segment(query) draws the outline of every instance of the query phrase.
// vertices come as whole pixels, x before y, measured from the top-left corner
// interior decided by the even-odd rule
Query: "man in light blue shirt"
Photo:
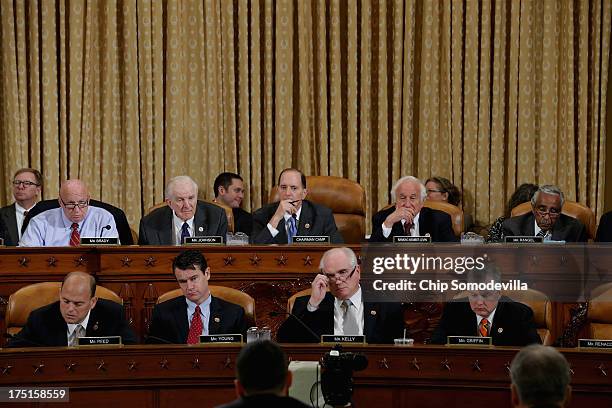
[[[119,238],[114,218],[111,213],[104,209],[97,207],[89,207],[90,198],[86,184],[79,179],[65,180],[60,187],[59,200],[60,208],[51,209],[37,215],[31,219],[20,241],[19,246],[28,247],[55,246],[78,246],[80,238],[106,237]]]

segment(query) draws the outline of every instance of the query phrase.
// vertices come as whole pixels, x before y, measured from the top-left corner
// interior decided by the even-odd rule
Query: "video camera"
[[[321,365],[322,369],[321,380],[322,393],[326,403],[333,406],[346,406],[351,400],[353,392],[353,372],[363,370],[367,367],[368,363],[367,357],[362,353],[342,352],[341,345],[336,345],[333,349],[324,355],[321,359]]]

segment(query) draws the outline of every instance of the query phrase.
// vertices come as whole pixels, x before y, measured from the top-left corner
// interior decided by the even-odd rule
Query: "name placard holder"
[[[96,337],[82,337],[78,338],[78,346],[118,346],[122,345],[121,336],[98,336]]]
[[[119,239],[115,237],[80,237],[80,245],[85,246],[112,246],[119,245]]]
[[[218,335],[200,335],[200,343],[209,345],[214,344],[226,344],[230,343],[239,345],[243,343],[243,338],[242,334],[222,334]]]
[[[432,242],[431,238],[432,237],[427,235],[425,236],[394,236],[393,239],[393,243],[396,244],[417,244],[430,243]]]
[[[578,348],[585,348],[608,349],[612,349],[612,340],[608,339],[607,340],[591,339],[579,339],[578,342]]]
[[[184,245],[224,245],[223,238],[220,236],[195,236],[191,237],[185,237]]]
[[[492,337],[468,336],[447,336],[447,345],[452,346],[492,346]]]
[[[365,335],[321,335],[321,344],[334,344],[338,343],[353,344],[366,344]]]
[[[297,235],[293,237],[293,243],[306,244],[329,244],[330,242],[330,237],[328,236],[301,236]]]
[[[543,237],[539,236],[508,236],[504,237],[504,243],[524,244],[543,243]]]

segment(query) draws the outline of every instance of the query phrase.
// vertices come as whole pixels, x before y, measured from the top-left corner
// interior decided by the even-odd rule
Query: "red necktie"
[[[203,325],[200,312],[200,308],[198,304],[195,309],[191,322],[187,339],[187,344],[194,344],[199,343],[199,338],[202,333]]]
[[[78,223],[72,223],[71,227],[72,231],[70,237],[70,241],[69,245],[72,246],[79,246],[80,244],[80,234],[78,230]]]
[[[413,227],[413,223],[408,223],[410,222],[405,221],[403,225],[404,229],[404,232],[406,236],[410,236],[411,235],[411,231],[410,231]]]
[[[481,337],[489,337],[489,323],[487,319],[485,318],[483,318],[480,323],[479,328],[479,333]]]

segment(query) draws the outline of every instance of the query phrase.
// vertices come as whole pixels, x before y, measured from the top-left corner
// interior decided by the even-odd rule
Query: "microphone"
[[[107,225],[101,228],[99,237],[101,238],[104,230],[111,230],[111,226],[107,224]]]
[[[282,315],[287,315],[294,318],[316,341],[316,342],[320,342],[321,340],[320,336],[315,333],[303,320],[296,315],[290,312],[282,311],[272,311],[268,313],[269,317],[276,317]]]
[[[22,342],[24,342],[32,346],[41,347],[48,347],[50,346],[46,344],[42,344],[28,339],[19,335],[21,333],[18,333],[14,335],[10,333],[6,332],[3,334],[3,338],[4,337],[12,340],[8,343],[8,347],[20,347],[20,345],[13,345],[13,341]]]
[[[176,344],[166,339],[155,336],[146,336],[145,341],[145,343],[150,344],[149,339],[154,340],[156,340],[165,344]]]

